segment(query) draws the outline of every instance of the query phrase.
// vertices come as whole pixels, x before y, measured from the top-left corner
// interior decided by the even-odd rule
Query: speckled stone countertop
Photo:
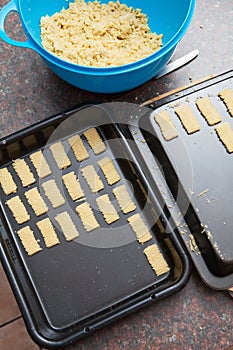
[[[213,0],[207,1],[197,0],[196,10],[191,24],[186,35],[178,46],[173,58],[177,58],[196,48],[200,51],[199,57],[188,65],[158,80],[153,79],[137,89],[118,95],[99,95],[82,91],[64,82],[51,72],[39,55],[30,50],[11,46],[1,41],[0,46],[0,138],[5,136],[50,116],[87,101],[98,101],[102,102],[115,101],[142,103],[156,96],[209,75],[217,75],[233,68],[233,4],[231,0]],[[180,292],[153,305],[137,312],[81,340],[67,349],[83,349],[107,350],[130,349],[146,350],[153,349],[209,349],[214,350],[227,348],[233,344],[233,300],[227,292],[216,291],[206,287],[194,269],[188,283]],[[17,15],[11,14],[7,21],[8,32],[16,38],[22,38],[22,32],[18,22]],[[7,0],[0,0],[0,8],[6,4]]]

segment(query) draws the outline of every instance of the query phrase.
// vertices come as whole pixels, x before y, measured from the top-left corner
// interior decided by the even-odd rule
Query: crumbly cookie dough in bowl
[[[85,60],[85,65],[80,61],[72,63],[73,53],[68,53],[69,60],[57,56],[43,46],[41,36],[41,19],[47,16],[50,17],[57,13],[68,10],[69,6],[75,6],[74,0],[58,0],[50,2],[43,0],[39,2],[34,0],[11,0],[0,12],[0,37],[9,44],[34,50],[43,58],[50,69],[62,79],[78,88],[97,93],[115,93],[130,90],[143,84],[152,78],[170,59],[178,43],[182,38],[190,25],[195,5],[195,0],[183,0],[182,2],[171,0],[146,0],[142,1],[136,0],[120,0],[128,8],[141,9],[137,16],[143,20],[148,19],[148,25],[151,33],[157,33],[156,46],[159,42],[159,48],[152,53],[148,51],[149,43],[153,39],[142,39],[147,43],[143,49],[138,50],[139,34],[136,40],[132,38],[132,42],[123,45],[124,40],[128,37],[128,32],[137,33],[146,23],[141,24],[137,29],[132,17],[133,13],[125,13],[121,19],[120,31],[115,42],[109,35],[107,46],[112,45],[114,53],[116,49],[116,42],[120,42],[121,49],[131,47],[130,56],[140,51],[144,57],[138,56],[124,65],[122,61],[123,54],[108,56],[107,51],[101,52],[94,39],[95,54],[90,46],[88,50],[80,34],[73,40],[84,45],[82,49],[78,49],[80,56],[77,60]],[[18,11],[26,37],[27,41],[17,41],[9,37],[5,31],[5,22],[10,11]],[[95,40],[97,35],[101,36],[110,31],[114,35],[116,25],[113,20],[113,26],[95,26]],[[63,52],[65,46],[70,45],[66,39],[55,42],[56,51]],[[108,6],[109,0],[100,0],[101,5]],[[92,17],[86,25],[92,26]],[[92,6],[100,6],[95,2],[91,2]],[[116,2],[112,1],[112,6],[116,6]],[[75,30],[77,23],[70,30]],[[92,33],[89,40],[93,40]],[[94,13],[98,17],[98,11]],[[95,61],[99,62],[97,67]]]

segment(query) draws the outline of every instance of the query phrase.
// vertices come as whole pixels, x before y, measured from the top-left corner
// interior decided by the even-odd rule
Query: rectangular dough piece
[[[233,90],[229,88],[226,89],[219,93],[220,98],[222,99],[227,108],[227,109],[232,117],[233,117]]]
[[[45,194],[51,203],[54,209],[55,208],[56,208],[66,203],[65,202],[65,201],[55,181],[56,180],[51,179],[43,183],[42,186],[45,192]]]
[[[165,110],[155,114],[154,118],[160,129],[165,140],[168,141],[178,137],[178,136],[175,125],[174,125],[172,120],[167,110]]]
[[[46,218],[42,220],[37,222],[36,224],[42,235],[45,243],[45,245],[48,249],[49,248],[56,245],[60,243],[60,242],[55,231],[53,226],[49,218]]]
[[[121,185],[121,186],[116,187],[113,189],[113,193],[116,198],[119,205],[123,213],[126,214],[135,210],[136,208],[136,206],[131,198],[131,197],[125,185]]]
[[[188,104],[185,104],[175,109],[175,112],[178,116],[183,126],[188,134],[191,134],[196,132],[200,130],[200,125],[195,116],[191,108]]]
[[[76,207],[76,210],[79,216],[86,231],[89,232],[99,227],[99,224],[96,219],[92,209],[89,203],[86,202]]]
[[[6,202],[7,205],[10,209],[17,223],[20,224],[27,222],[30,218],[30,216],[27,211],[23,203],[19,197],[20,196],[16,196],[14,197],[13,197],[7,201]]]
[[[117,170],[114,165],[113,161],[108,157],[105,157],[98,161],[98,164],[100,167],[109,185],[112,185],[118,182],[121,178]]]
[[[152,238],[152,236],[147,226],[144,221],[140,215],[141,214],[136,213],[127,219],[127,220],[129,223],[136,236],[139,243],[143,244],[151,240]]]
[[[97,198],[96,201],[97,204],[99,209],[102,213],[107,223],[110,224],[118,220],[119,218],[119,216],[108,195],[108,193]]]
[[[17,160],[13,161],[13,167],[15,171],[19,177],[22,183],[23,187],[26,187],[36,182],[35,178],[28,165],[24,159],[15,159]]]
[[[167,263],[157,245],[155,243],[151,245],[144,249],[144,254],[146,255],[147,259],[150,264],[152,268],[155,272],[157,276],[159,276],[168,272],[170,269]]]
[[[14,181],[11,174],[7,168],[6,167],[1,169],[0,170],[0,183],[3,190],[6,195],[8,195],[17,191],[17,186]]]
[[[92,192],[92,193],[96,193],[103,189],[104,187],[104,185],[100,177],[96,171],[93,165],[88,165],[88,166],[81,168],[81,172],[86,181],[90,188]]]
[[[68,139],[68,142],[71,147],[76,158],[79,162],[83,162],[82,161],[89,158],[89,153],[88,153],[86,148],[80,136],[78,135],[74,135]]]
[[[62,176],[63,181],[65,185],[70,196],[74,201],[80,199],[84,197],[84,193],[82,189],[79,181],[74,171],[71,172],[66,174]]]
[[[211,100],[207,97],[201,97],[196,100],[196,104],[201,113],[204,117],[209,125],[211,126],[216,124],[222,121],[221,115],[219,113],[211,102]]]
[[[93,150],[96,155],[101,153],[105,151],[106,149],[106,147],[102,139],[99,134],[95,128],[91,128],[84,132],[84,136],[85,136],[89,144]]]
[[[65,238],[68,241],[74,240],[75,238],[79,237],[79,233],[75,226],[75,225],[69,214],[67,212],[63,212],[59,214],[55,217],[55,218],[58,223]]]
[[[24,248],[28,254],[29,256],[33,255],[38,252],[42,250],[42,249],[39,244],[35,237],[33,232],[29,226],[27,226],[22,228],[17,232],[18,236],[19,237]]]
[[[39,216],[45,214],[48,210],[48,208],[43,199],[37,188],[35,187],[25,192],[25,196],[29,204],[30,204],[36,215],[37,216]]]
[[[29,158],[34,166],[39,177],[40,178],[45,178],[45,177],[50,175],[51,174],[51,170],[41,150],[40,150],[31,154]]]
[[[59,141],[55,143],[50,145],[50,149],[52,153],[53,157],[56,162],[59,169],[64,169],[70,166],[71,164],[70,159],[69,159],[66,151],[64,148],[63,144]]]
[[[229,153],[232,153],[233,151],[233,130],[228,122],[223,122],[225,123],[222,123],[218,126],[215,129],[218,136],[221,141],[226,148]]]

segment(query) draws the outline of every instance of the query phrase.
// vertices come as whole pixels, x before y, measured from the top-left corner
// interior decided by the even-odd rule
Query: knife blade
[[[155,75],[155,78],[158,79],[179,68],[185,65],[193,60],[198,56],[199,52],[200,51],[196,49],[185,55],[177,59],[170,63],[169,63],[163,68]]]

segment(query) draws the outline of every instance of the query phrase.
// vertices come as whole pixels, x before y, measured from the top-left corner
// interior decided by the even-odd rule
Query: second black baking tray
[[[189,261],[175,229],[167,215],[169,214],[156,183],[149,184],[139,160],[135,154],[134,142],[127,125],[117,122],[118,118],[109,106],[85,105],[66,113],[52,117],[0,141],[0,169],[6,169],[11,176],[17,190],[4,189],[4,175],[1,179],[0,195],[1,199],[1,260],[18,302],[28,330],[34,340],[42,347],[59,347],[67,345],[81,337],[136,309],[175,292],[184,286],[189,276]],[[118,219],[109,225],[97,207],[96,200],[103,195],[108,195],[118,214]],[[98,223],[98,228],[87,232],[81,217],[77,216],[76,208],[84,202],[89,204]],[[63,176],[72,173],[76,175],[85,195],[79,200],[72,200],[62,180]],[[48,248],[37,226],[38,222],[49,218],[60,243]],[[151,238],[143,244],[136,239],[135,233],[129,224],[129,218],[135,214],[139,215],[148,229]],[[56,222],[55,218],[62,213],[68,214],[79,233],[78,237],[70,242],[65,239],[64,231]],[[122,185],[126,188],[135,207],[127,213],[122,211],[114,195],[114,188]],[[154,244],[162,255],[156,256],[156,260],[162,259],[166,266],[165,270],[160,273],[155,272],[147,260],[144,249]],[[104,156],[111,160],[120,177],[117,183],[110,184],[97,164]],[[104,185],[97,191],[92,191],[82,175],[82,169],[92,165]],[[30,255],[25,249],[19,236],[20,229],[29,228],[34,236],[34,244],[39,245],[40,250]],[[54,206],[46,195],[43,185],[50,180],[56,183],[64,202]],[[36,213],[35,205],[31,206],[27,200],[27,192],[33,189],[38,190],[47,207],[47,211]],[[33,165],[31,155],[42,151],[51,172],[42,177],[38,175],[38,169]],[[79,136],[89,156],[79,162],[69,144],[70,137]],[[85,136],[85,132],[94,127],[106,148],[96,154]],[[65,150],[70,163],[65,166],[59,166],[51,151],[53,144],[58,144]],[[17,196],[27,212],[26,219],[22,220],[17,218],[17,208],[12,211],[8,204]],[[20,158],[33,180],[25,185],[22,180],[25,174],[20,174],[14,165]],[[120,112],[127,115],[128,111],[120,108]]]
[[[233,83],[232,70],[207,81],[186,89],[177,94],[161,100],[152,107],[155,111],[135,120],[136,128],[132,127],[132,131],[140,152],[148,157],[147,162],[153,170],[153,177],[157,174],[156,178],[165,202],[166,202],[182,239],[200,275],[206,284],[215,289],[226,290],[231,288],[233,283],[233,183],[232,179],[233,165],[233,154],[220,139],[216,131],[219,126],[227,124],[231,131],[226,138],[233,144],[233,121],[231,104],[233,104]],[[175,127],[178,136],[168,141],[164,137],[154,117],[164,111],[169,115]],[[176,112],[182,106],[188,106],[201,130],[188,134]],[[198,101],[204,98],[208,105],[208,118],[216,112],[220,119],[210,126],[198,106]],[[228,102],[221,97],[222,92],[228,95]],[[142,138],[145,142],[142,148],[141,142]]]

